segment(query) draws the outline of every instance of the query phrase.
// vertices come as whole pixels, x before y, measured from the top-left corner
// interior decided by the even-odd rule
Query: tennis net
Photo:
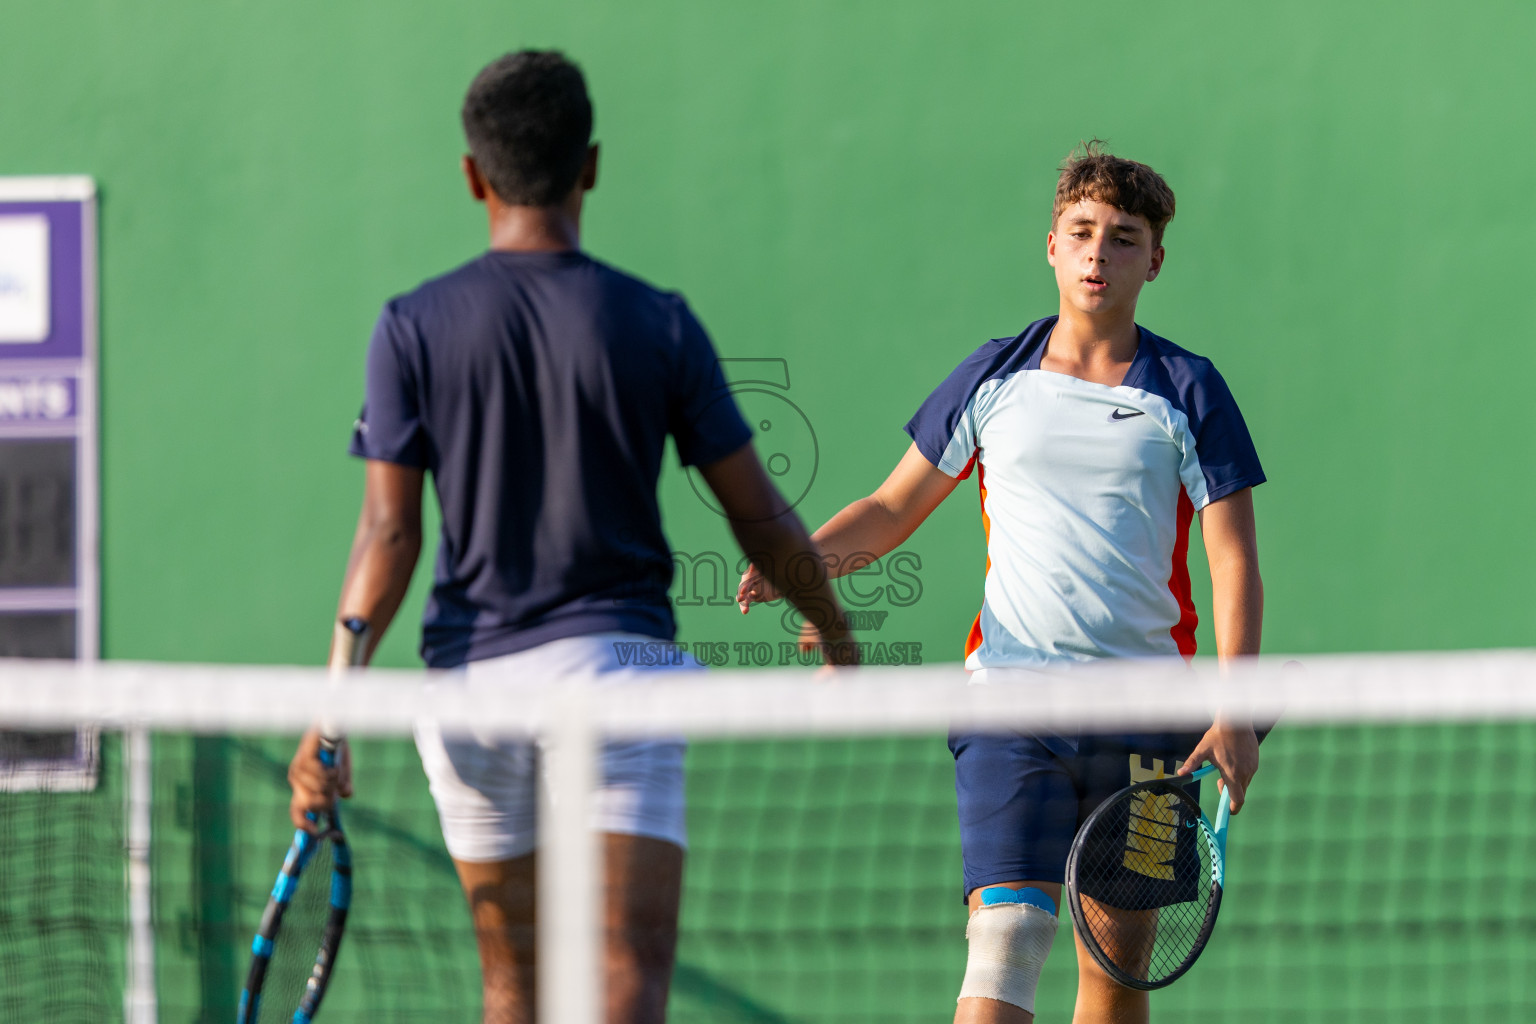
[[[1248,808],[1232,823],[1226,896],[1211,946],[1187,977],[1153,996],[1154,1016],[1263,1021],[1531,1021],[1536,1011],[1536,653],[1310,657],[1300,672],[1267,660],[1227,672],[1132,664],[968,687],[959,668],[872,669],[824,682],[802,673],[719,673],[597,693],[574,681],[542,681],[489,700],[419,673],[367,672],[332,686],[321,671],[249,667],[0,662],[0,1020],[232,1021],[253,933],[288,838],[286,768],[298,730],[322,714],[354,735],[358,792],[345,811],[357,868],[353,913],[320,1021],[478,1021],[479,980],[473,933],[409,734],[422,718],[549,739],[556,793],[543,830],[547,856],[539,885],[562,894],[563,914],[540,916],[545,1019],[575,1024],[596,1019],[596,860],[579,795],[591,782],[593,746],[602,735],[688,735],[689,849],[672,1022],[911,1022],[949,1019],[966,957],[952,768],[944,736],[950,726],[1084,731],[1191,726],[1220,705],[1279,724],[1266,740]],[[1068,927],[1063,925],[1040,986],[1037,1020],[1070,1020],[1076,973]]]

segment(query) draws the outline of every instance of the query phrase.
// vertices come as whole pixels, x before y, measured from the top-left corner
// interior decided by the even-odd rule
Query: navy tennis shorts
[[[952,734],[948,743],[954,756],[963,864],[963,900],[976,888],[1011,881],[1063,882],[1070,846],[1083,820],[1108,797],[1130,784],[1175,774],[1179,763],[1195,748],[1203,733],[1152,733],[1132,735],[1086,735],[1071,737],[1004,732]],[[1194,782],[1186,789],[1198,802],[1200,782]]]

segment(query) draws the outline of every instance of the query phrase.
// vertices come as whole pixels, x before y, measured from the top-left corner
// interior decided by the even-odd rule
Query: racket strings
[[[334,852],[330,833],[322,836],[300,877],[277,934],[261,1000],[262,1020],[287,1021],[302,1000],[315,969],[317,952],[321,946],[330,913],[330,894]]]
[[[1220,896],[1214,882],[1215,846],[1193,801],[1170,785],[1161,791],[1131,791],[1090,822],[1078,853],[1077,875],[1083,922],[1090,940],[1125,976],[1153,985],[1182,971],[1203,946],[1213,920],[1214,903]]]

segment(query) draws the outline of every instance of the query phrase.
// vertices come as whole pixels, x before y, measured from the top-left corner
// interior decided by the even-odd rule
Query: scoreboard
[[[73,176],[0,178],[0,658],[94,659],[98,654],[99,606],[96,335],[97,331],[96,242],[96,191],[91,178]],[[29,777],[51,788],[89,788],[94,782],[95,736],[85,733],[0,733],[0,788],[26,788]]]

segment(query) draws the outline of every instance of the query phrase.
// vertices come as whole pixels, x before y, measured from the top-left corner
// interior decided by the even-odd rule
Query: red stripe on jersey
[[[987,494],[984,477],[984,469],[980,464],[976,464],[973,456],[961,478],[968,474],[973,463],[976,467],[984,533],[984,537],[988,545],[987,571],[989,575],[991,566],[989,549],[990,539],[990,519],[986,511],[985,503]],[[965,658],[981,646],[983,639],[981,628],[980,613],[978,613],[972,624],[965,643]]]
[[[1197,648],[1196,631],[1198,616],[1192,599],[1190,576],[1187,562],[1189,533],[1194,513],[1193,505],[1186,491],[1181,486],[1177,510],[1176,543],[1173,551],[1169,587],[1178,604],[1180,611],[1179,620],[1170,631],[1180,653],[1186,658],[1194,657]]]

